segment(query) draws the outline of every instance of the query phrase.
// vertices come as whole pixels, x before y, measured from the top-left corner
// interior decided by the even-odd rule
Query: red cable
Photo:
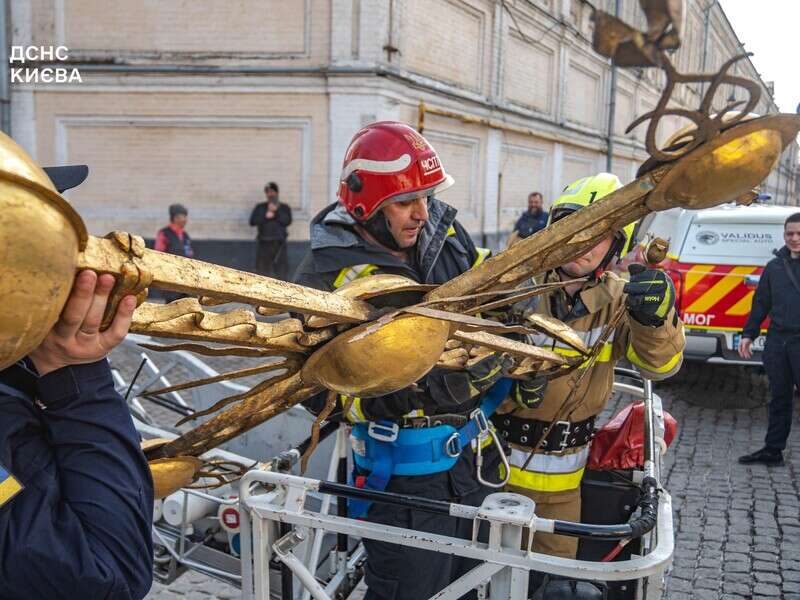
[[[616,558],[622,550],[626,544],[631,540],[629,539],[626,539],[619,541],[617,545],[606,555],[602,558],[600,562],[609,562]]]

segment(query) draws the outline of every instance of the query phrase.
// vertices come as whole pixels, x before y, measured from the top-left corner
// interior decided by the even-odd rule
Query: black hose
[[[630,524],[633,538],[637,538],[642,536],[652,530],[656,526],[658,511],[658,485],[656,480],[652,477],[645,477],[641,485],[642,495],[638,505],[641,510],[641,515],[635,519]]]
[[[173,400],[161,395],[157,395],[148,393],[144,393],[139,396],[149,401],[162,407],[172,411],[185,417],[194,414],[196,411],[188,407],[184,406]]]
[[[641,497],[637,507],[641,509],[641,515],[628,523],[605,525],[587,524],[555,520],[553,533],[566,536],[590,539],[619,540],[640,537],[652,530],[656,525],[658,509],[658,490],[657,481],[651,477],[645,477],[640,487]],[[345,497],[405,507],[444,515],[451,516],[450,503],[444,501],[428,499],[415,496],[358,488],[331,482],[321,481],[319,485],[319,492]]]
[[[641,515],[626,524],[596,525],[568,522],[555,520],[554,533],[574,537],[589,539],[622,540],[620,539],[638,538],[652,530],[656,526],[658,509],[658,488],[656,480],[651,477],[645,477],[642,482],[641,487],[642,494],[637,507],[641,509]]]
[[[124,396],[124,400],[127,402],[128,399],[136,381],[138,378],[143,368],[148,360],[145,356],[140,363],[128,387]]]
[[[347,457],[340,457],[337,467],[337,482],[344,484],[347,482]],[[347,503],[347,499],[343,496],[337,496],[337,516],[344,517],[348,517]],[[339,533],[337,536],[337,551],[342,552],[347,552],[349,543],[347,534]]]
[[[358,499],[406,507],[449,516],[451,504],[445,501],[435,500],[415,496],[358,488],[331,482],[321,481],[319,487],[320,492],[349,498]]]

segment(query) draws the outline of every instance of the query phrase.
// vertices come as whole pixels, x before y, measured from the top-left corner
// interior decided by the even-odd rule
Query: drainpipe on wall
[[[10,135],[11,131],[10,112],[10,85],[9,62],[9,51],[7,29],[8,24],[10,20],[8,17],[8,5],[7,0],[0,0],[0,130]]]
[[[608,119],[607,148],[606,167],[606,171],[610,173],[612,168],[614,145],[615,110],[616,106],[617,68],[612,61],[611,68],[610,95]],[[614,16],[619,17],[620,12],[620,0],[615,0],[614,11]]]
[[[711,0],[704,10],[704,33],[703,48],[702,61],[700,73],[704,73],[706,72],[710,27],[710,13],[716,3],[716,0]],[[701,82],[700,87],[700,98],[702,99],[705,93],[705,82]]]

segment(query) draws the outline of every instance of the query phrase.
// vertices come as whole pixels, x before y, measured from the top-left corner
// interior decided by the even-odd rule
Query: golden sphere
[[[450,334],[451,324],[445,321],[413,315],[399,317],[385,324],[368,323],[354,328],[340,335],[314,353],[306,362],[302,371],[303,380],[310,383],[316,383],[330,390],[350,396],[366,397],[385,395],[407,387],[421,378],[435,365],[442,353]]]
[[[86,233],[80,218],[63,198],[58,194],[49,178],[24,151],[8,136],[0,133],[0,298],[0,370],[22,358],[39,345],[57,320],[69,294],[75,274],[79,251],[85,243]]]
[[[678,206],[688,209],[701,209],[715,206],[726,201],[734,201],[762,183],[777,164],[783,150],[796,136],[800,127],[800,116],[779,114],[756,118],[741,122],[677,160],[647,199],[646,203],[649,210],[658,211]]]

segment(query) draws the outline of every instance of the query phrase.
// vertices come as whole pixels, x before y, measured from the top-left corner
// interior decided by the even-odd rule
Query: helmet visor
[[[447,173],[444,180],[440,183],[429,188],[413,191],[403,193],[392,196],[381,203],[376,212],[385,206],[392,203],[413,200],[417,198],[434,196],[434,195],[447,189],[454,184],[454,179]]]

